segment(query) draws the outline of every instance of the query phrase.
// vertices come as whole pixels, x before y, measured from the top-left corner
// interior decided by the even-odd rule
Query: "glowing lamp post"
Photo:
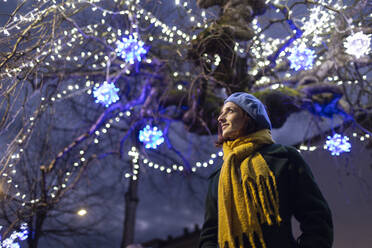
[[[81,209],[76,213],[80,216],[85,216],[87,214],[87,210],[85,209]]]

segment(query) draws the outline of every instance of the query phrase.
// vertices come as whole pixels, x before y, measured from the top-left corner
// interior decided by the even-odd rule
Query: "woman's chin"
[[[221,136],[226,140],[230,140],[231,141],[236,139],[237,138],[236,135],[228,134],[224,135]]]

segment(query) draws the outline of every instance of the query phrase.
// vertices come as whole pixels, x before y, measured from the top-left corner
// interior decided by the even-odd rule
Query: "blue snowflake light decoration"
[[[315,57],[314,50],[309,49],[302,45],[292,48],[292,50],[290,55],[288,58],[290,62],[290,68],[291,68],[297,71],[300,70],[307,70],[312,68],[314,61]]]
[[[27,228],[28,228],[27,224],[25,223],[24,222],[21,226],[19,231],[15,231],[7,238],[3,240],[1,240],[1,235],[0,238],[0,247],[9,248],[20,248],[20,246],[18,241],[23,241],[27,239],[28,237],[29,232]],[[1,226],[0,228],[1,230]]]
[[[118,56],[119,56],[123,59],[128,63],[133,64],[137,61],[140,62],[142,58],[147,52],[146,48],[144,46],[144,42],[140,40],[138,40],[132,35],[127,36],[129,37],[124,37],[121,41],[117,41],[116,45],[117,45],[116,51]]]
[[[93,92],[93,96],[96,98],[95,102],[98,103],[104,104],[106,108],[107,107],[111,104],[119,100],[119,97],[117,93],[120,90],[116,87],[115,87],[114,83],[110,83],[104,82],[101,86],[97,88],[95,87]]]
[[[140,131],[139,135],[139,139],[145,146],[145,148],[150,149],[148,148],[156,149],[157,147],[158,146],[164,142],[163,134],[164,133],[155,126],[151,128],[148,124],[146,127],[141,130]]]
[[[348,142],[349,140],[350,139],[346,136],[343,136],[337,133],[332,136],[333,137],[329,136],[328,135],[327,140],[324,148],[330,151],[332,156],[338,156],[342,153],[346,152],[350,152],[351,146],[352,145]]]

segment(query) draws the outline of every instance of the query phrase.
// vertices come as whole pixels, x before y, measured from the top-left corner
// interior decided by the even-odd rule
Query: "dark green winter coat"
[[[295,148],[276,144],[263,146],[259,151],[274,174],[276,179],[277,187],[279,195],[279,209],[282,220],[280,225],[269,226],[265,224],[262,227],[264,238],[267,248],[328,248],[332,247],[333,239],[333,226],[330,210],[315,181],[309,167]],[[218,227],[218,211],[217,213],[218,186],[220,171],[220,167],[209,177],[209,187],[206,200],[205,219],[201,232],[199,248],[214,248],[218,247],[217,243]],[[296,241],[292,235],[291,220],[292,215],[299,221],[302,234]],[[243,247],[250,248],[249,241]],[[259,248],[262,246],[257,242],[256,247]]]

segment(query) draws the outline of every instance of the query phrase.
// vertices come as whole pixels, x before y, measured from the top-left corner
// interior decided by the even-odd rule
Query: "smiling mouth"
[[[228,126],[228,124],[224,124],[220,127],[223,129]]]

